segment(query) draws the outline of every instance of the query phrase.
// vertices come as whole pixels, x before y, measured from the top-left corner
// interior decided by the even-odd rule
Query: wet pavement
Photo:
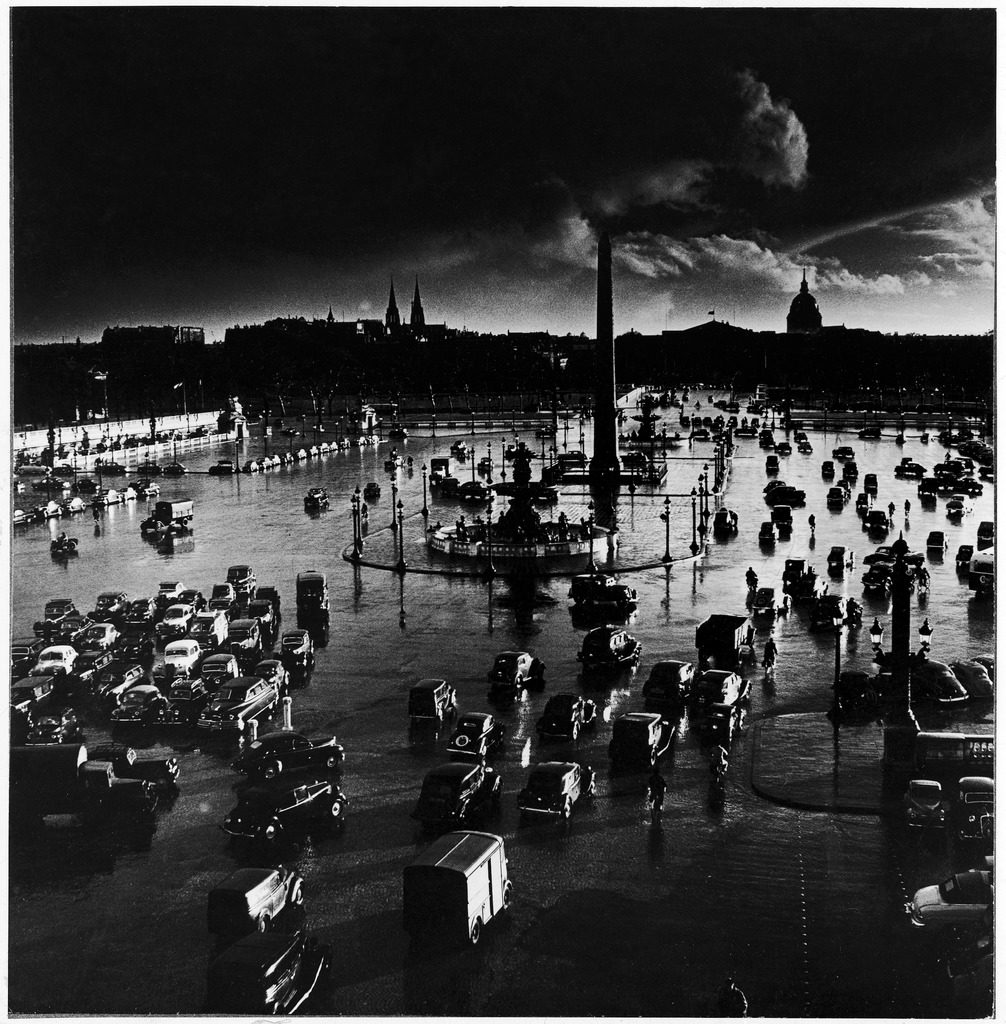
[[[929,467],[946,455],[942,446],[811,433],[815,454],[783,457],[780,477],[808,491],[791,539],[766,551],[755,538],[763,518],[764,454],[753,439],[740,439],[724,501],[740,515],[740,534],[691,562],[691,489],[714,446],[698,442],[675,453],[661,490],[618,496],[619,549],[615,568],[660,560],[665,545],[664,497],[671,494],[670,550],[680,563],[628,574],[640,602],[627,627],[644,643],[641,668],[589,693],[604,706],[604,719],[575,744],[539,743],[533,726],[549,694],[582,688],[576,656],[583,634],[567,611],[568,577],[512,583],[355,569],[341,557],[352,538],[348,496],[356,485],[380,480],[383,496],[370,509],[366,558],[394,563],[388,442],[250,476],[161,479],[162,498],[189,496],[197,503],[194,535],[162,551],[138,535],[146,506],[109,508],[96,535],[89,519],[60,525],[82,541],[76,560],[52,562],[47,547],[55,526],[31,525],[13,537],[12,634],[29,633],[47,598],[69,595],[83,610],[112,585],[134,596],[155,593],[159,580],[176,579],[207,592],[233,562],[250,562],[261,584],[278,585],[290,627],[297,571],[327,571],[332,595],[331,632],[309,686],[294,693],[294,727],[306,732],[335,731],[347,752],[341,783],[351,802],[344,829],[311,842],[296,861],[306,880],[308,926],[336,950],[332,990],[322,1010],[339,1014],[682,1015],[709,1013],[726,973],[735,973],[756,1015],[942,1016],[953,1011],[934,940],[909,926],[901,905],[916,887],[938,880],[969,856],[942,835],[921,840],[889,817],[785,807],[755,791],[785,783],[784,720],[757,727],[769,715],[806,715],[827,777],[835,635],[811,632],[802,606],[776,625],[780,659],[773,679],[754,666],[748,727],[735,744],[723,810],[709,809],[707,755],[685,717],[662,771],[669,784],[661,826],[651,826],[645,802],[645,774],[609,774],[610,718],[642,707],[641,686],[654,660],[694,657],[694,627],[710,613],[744,612],[746,567],[754,566],[764,585],[779,585],[785,557],[808,557],[820,570],[833,543],[855,548],[858,566],[831,586],[863,601],[865,622],[890,615],[889,601],[863,598],[860,558],[872,548],[850,503],[840,514],[826,511],[820,465],[838,444],[853,445],[861,473],[877,472],[882,505],[894,500],[909,545],[921,550],[930,529],[946,529],[951,544],[943,561],[930,561],[932,591],[915,599],[913,630],[926,615],[934,627],[933,658],[945,661],[993,652],[993,604],[976,600],[954,569],[956,545],[973,542],[978,521],[993,518],[991,485],[960,526],[919,506],[914,482],[895,480],[892,468],[907,454]],[[235,801],[229,750],[205,748],[199,737],[159,735],[152,749],[177,751],[182,765],[179,796],[146,831],[97,833],[58,820],[40,837],[11,836],[10,1005],[16,1011],[63,1013],[198,1013],[211,946],[205,923],[206,892],[239,862],[218,826]],[[418,677],[444,676],[458,687],[462,710],[487,710],[485,675],[497,651],[512,648],[531,650],[546,663],[546,690],[498,713],[507,727],[501,815],[483,826],[505,837],[516,898],[509,920],[487,929],[484,945],[465,951],[410,951],[401,923],[401,870],[427,842],[409,818],[425,771],[445,760],[446,735],[409,736],[407,690]],[[515,799],[531,762],[571,757],[598,769],[598,795],[564,826],[546,821],[519,828]],[[433,567],[423,545],[421,463],[448,451],[450,435],[393,442],[414,464],[396,474],[405,511],[405,557],[410,564]],[[991,702],[954,713],[919,708],[925,727],[991,722]],[[842,639],[842,667],[870,669],[871,645],[864,629]],[[302,496],[312,485],[328,488],[334,510],[314,517],[303,513]],[[588,490],[564,487],[559,507],[574,521],[587,514]],[[431,521],[453,522],[466,508],[430,497]],[[108,721],[95,711],[85,721],[89,742],[108,738]],[[229,452],[209,450],[182,461],[203,470]],[[843,727],[839,753],[871,748]],[[476,452],[499,446],[513,434],[477,435]],[[257,436],[239,449],[241,462],[263,449]],[[805,523],[811,511],[818,517],[815,537]],[[271,450],[300,445],[276,439]]]

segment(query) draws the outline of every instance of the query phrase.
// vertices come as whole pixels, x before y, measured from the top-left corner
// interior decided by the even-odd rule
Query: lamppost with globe
[[[692,541],[690,547],[691,552],[693,556],[697,554],[699,550],[699,545],[696,536],[696,521],[697,511],[696,506],[697,492],[693,486],[690,497],[691,501],[692,525]]]
[[[670,553],[669,546],[670,506],[670,501],[669,497],[665,497],[664,502],[664,511],[659,515],[665,525],[665,552],[661,560],[667,565],[672,561]]]
[[[424,462],[421,468],[423,488],[423,504],[421,512],[424,518],[429,516],[429,510],[427,500],[427,466]]]
[[[594,536],[593,532],[595,519],[594,520],[595,508],[594,502],[590,501],[588,505],[588,512],[587,523],[589,539],[589,555],[588,568],[589,572],[593,574],[597,571],[594,559]]]

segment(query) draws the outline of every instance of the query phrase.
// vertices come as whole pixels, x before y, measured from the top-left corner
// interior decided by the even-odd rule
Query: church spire
[[[385,325],[388,329],[400,327],[401,321],[399,311],[397,306],[393,282],[393,278],[391,279],[389,300],[385,318]]]
[[[416,279],[414,296],[412,302],[410,323],[413,328],[425,326],[425,317],[421,301],[417,275]]]
[[[330,305],[327,317],[327,323],[334,323],[334,315],[333,310],[331,304]]]

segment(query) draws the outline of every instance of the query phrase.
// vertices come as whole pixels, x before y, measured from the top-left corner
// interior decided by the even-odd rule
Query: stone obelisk
[[[595,349],[594,444],[589,470],[591,481],[598,484],[617,485],[620,475],[620,463],[618,458],[613,317],[611,243],[608,233],[603,233],[600,238],[598,246],[597,297],[597,333]]]

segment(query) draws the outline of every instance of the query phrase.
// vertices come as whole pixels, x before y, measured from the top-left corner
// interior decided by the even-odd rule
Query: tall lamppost
[[[840,615],[840,610],[836,607],[835,613],[832,621],[835,631],[835,654],[834,687],[837,701],[839,683],[841,672],[841,647],[840,645],[844,623],[844,616]]]
[[[693,556],[698,553],[699,547],[696,536],[696,503],[697,493],[694,486],[691,491],[692,535],[692,541],[690,547]]]
[[[661,514],[661,518],[665,525],[665,552],[662,558],[665,565],[671,563],[671,557],[669,547],[669,536],[670,512],[670,501],[669,497],[665,497],[664,502],[664,510]]]
[[[564,417],[563,431],[564,433],[563,446],[564,452],[568,447],[569,414],[567,410]]]
[[[594,535],[593,535],[595,506],[593,500],[588,503],[588,515],[587,522],[589,538],[589,554],[588,569],[590,573],[596,573],[596,566],[594,562]]]
[[[396,505],[398,490],[397,483],[397,479],[393,478],[392,481],[392,495],[391,518],[391,527],[393,531],[395,530],[397,525],[396,514]]]
[[[708,520],[710,516],[709,499],[710,490],[708,473],[709,469],[708,463],[704,463],[703,468],[704,494],[704,507],[702,515],[704,520]]]
[[[399,558],[396,567],[397,572],[404,577],[406,570],[406,562],[404,556],[404,507],[403,503],[400,499],[397,505],[398,515],[399,553]]]
[[[700,472],[698,476],[698,490],[699,518],[698,531],[700,536],[704,537],[707,527],[705,515],[704,500],[704,491],[703,476]]]
[[[491,580],[494,576],[496,571],[493,560],[492,551],[492,530],[494,506],[494,495],[491,491],[488,502],[487,515],[487,553],[488,563],[486,571],[487,578]]]
[[[585,451],[584,450],[584,418],[581,414],[579,421],[580,430],[579,435],[579,443],[581,452]]]
[[[421,512],[424,518],[428,517],[429,511],[427,500],[427,466],[424,462],[421,468],[423,488],[423,504]]]
[[[488,460],[487,465],[487,482],[492,484],[492,465],[491,446],[491,442],[487,442],[487,456]]]
[[[501,442],[501,478],[504,483],[506,479],[506,443],[505,438]]]
[[[352,559],[357,562],[360,558],[362,549],[361,497],[361,493],[358,485],[351,497],[351,507],[354,531]]]

